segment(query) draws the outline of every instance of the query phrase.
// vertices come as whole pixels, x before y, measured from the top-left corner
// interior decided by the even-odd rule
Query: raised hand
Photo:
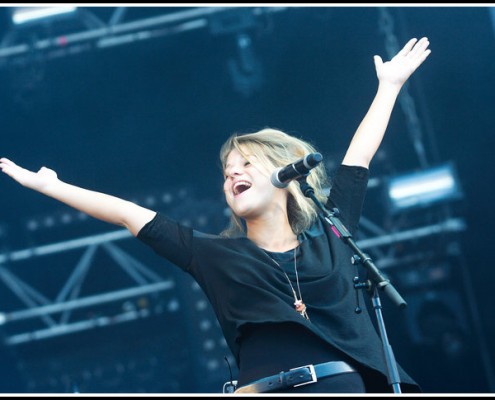
[[[414,38],[408,41],[404,47],[389,61],[383,62],[380,56],[374,55],[375,68],[379,82],[376,94],[368,111],[355,132],[342,163],[346,165],[352,165],[368,167],[377,150],[380,145],[387,128],[394,105],[403,85],[411,75],[426,59],[431,52],[428,39],[424,37],[418,41]]]
[[[431,52],[428,48],[429,42],[427,38],[423,36],[419,41],[415,38],[409,40],[406,44],[390,61],[384,62],[380,56],[376,55],[374,56],[374,60],[377,76],[381,84],[385,82],[397,85],[401,87],[412,74],[426,59]]]
[[[33,190],[42,191],[48,187],[49,185],[58,181],[56,172],[43,166],[38,172],[34,172],[21,167],[16,164],[12,161],[6,158],[0,158],[0,166],[1,170],[22,185]]]

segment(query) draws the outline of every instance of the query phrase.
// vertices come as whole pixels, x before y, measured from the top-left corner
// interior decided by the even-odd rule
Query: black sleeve
[[[154,218],[145,225],[138,233],[137,238],[152,248],[156,253],[185,270],[187,270],[192,260],[192,242],[193,230],[180,224],[160,213],[157,213]]]
[[[330,211],[335,207],[340,211],[339,218],[352,235],[356,232],[363,205],[369,177],[369,171],[366,167],[354,166],[340,165],[337,170],[332,179],[332,184],[329,196],[325,207]]]

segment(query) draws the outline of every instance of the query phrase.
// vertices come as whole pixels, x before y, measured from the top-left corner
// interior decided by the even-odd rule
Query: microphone
[[[271,177],[271,182],[275,187],[279,188],[283,188],[287,187],[289,183],[293,180],[309,174],[311,170],[315,167],[321,162],[323,158],[320,153],[310,153],[303,158],[284,167],[278,169],[274,171]]]

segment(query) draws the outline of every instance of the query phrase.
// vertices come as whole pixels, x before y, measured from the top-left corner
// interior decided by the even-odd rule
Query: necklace
[[[294,306],[296,311],[302,316],[309,321],[309,317],[306,310],[306,306],[303,301],[299,283],[297,267],[296,254],[296,247],[294,250],[294,267],[296,278],[296,282],[299,294],[299,299],[297,296],[296,292],[292,283],[289,277],[285,271],[280,264],[267,253],[269,257],[280,269],[284,274],[289,284],[293,294],[294,298]]]

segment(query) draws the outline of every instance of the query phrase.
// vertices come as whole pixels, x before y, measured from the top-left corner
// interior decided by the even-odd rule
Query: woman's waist
[[[349,362],[350,358],[301,324],[290,323],[276,323],[253,325],[244,331],[241,340],[240,348],[239,385],[243,385],[258,379],[309,364],[318,364],[333,361],[344,361]]]

